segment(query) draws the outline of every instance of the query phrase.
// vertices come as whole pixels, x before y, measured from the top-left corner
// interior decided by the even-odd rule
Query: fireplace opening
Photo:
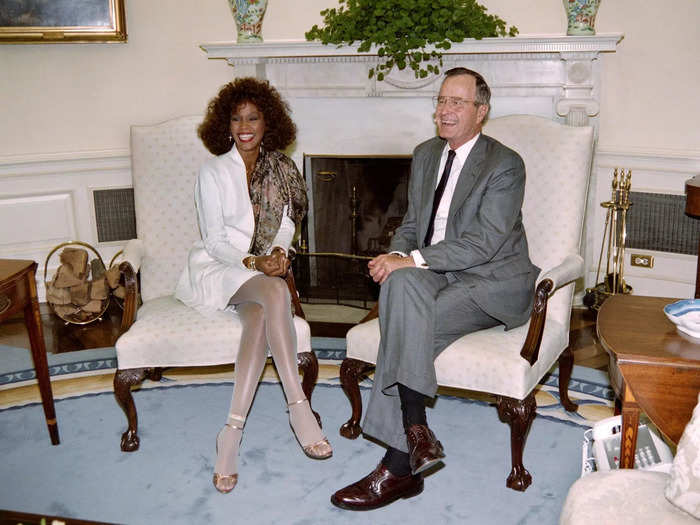
[[[333,304],[371,309],[378,297],[380,287],[371,280],[366,263],[376,255],[387,252],[392,235],[401,222],[407,208],[407,194],[411,156],[340,156],[304,155],[304,173],[309,196],[309,211],[302,227],[300,249],[294,264],[295,278],[302,303]]]

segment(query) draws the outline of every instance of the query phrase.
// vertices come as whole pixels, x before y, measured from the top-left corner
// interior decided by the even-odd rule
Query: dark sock
[[[403,418],[403,423],[406,430],[411,426],[415,424],[427,425],[425,406],[426,396],[401,384],[398,384],[398,389],[401,402],[401,406]]]
[[[408,453],[399,450],[392,447],[389,447],[381,462],[393,475],[401,477],[409,475],[411,472]]]

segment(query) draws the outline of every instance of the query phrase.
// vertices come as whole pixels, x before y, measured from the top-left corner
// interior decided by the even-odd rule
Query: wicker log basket
[[[112,290],[118,286],[119,276],[118,268],[107,270],[99,253],[89,244],[78,241],[71,241],[57,245],[47,256],[44,268],[44,278],[46,289],[46,299],[53,312],[66,323],[75,324],[87,324],[100,319],[108,307]],[[49,280],[48,267],[57,268],[54,274]]]

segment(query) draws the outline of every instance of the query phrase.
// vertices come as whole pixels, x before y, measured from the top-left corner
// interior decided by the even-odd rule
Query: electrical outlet
[[[631,254],[631,266],[647,268],[653,268],[654,262],[654,257],[650,255],[640,254]]]

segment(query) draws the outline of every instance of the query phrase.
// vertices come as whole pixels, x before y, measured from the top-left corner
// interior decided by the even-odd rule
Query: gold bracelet
[[[246,264],[246,267],[250,270],[256,271],[257,269],[257,267],[255,265],[255,255],[251,255],[249,259],[248,260],[248,264]]]

